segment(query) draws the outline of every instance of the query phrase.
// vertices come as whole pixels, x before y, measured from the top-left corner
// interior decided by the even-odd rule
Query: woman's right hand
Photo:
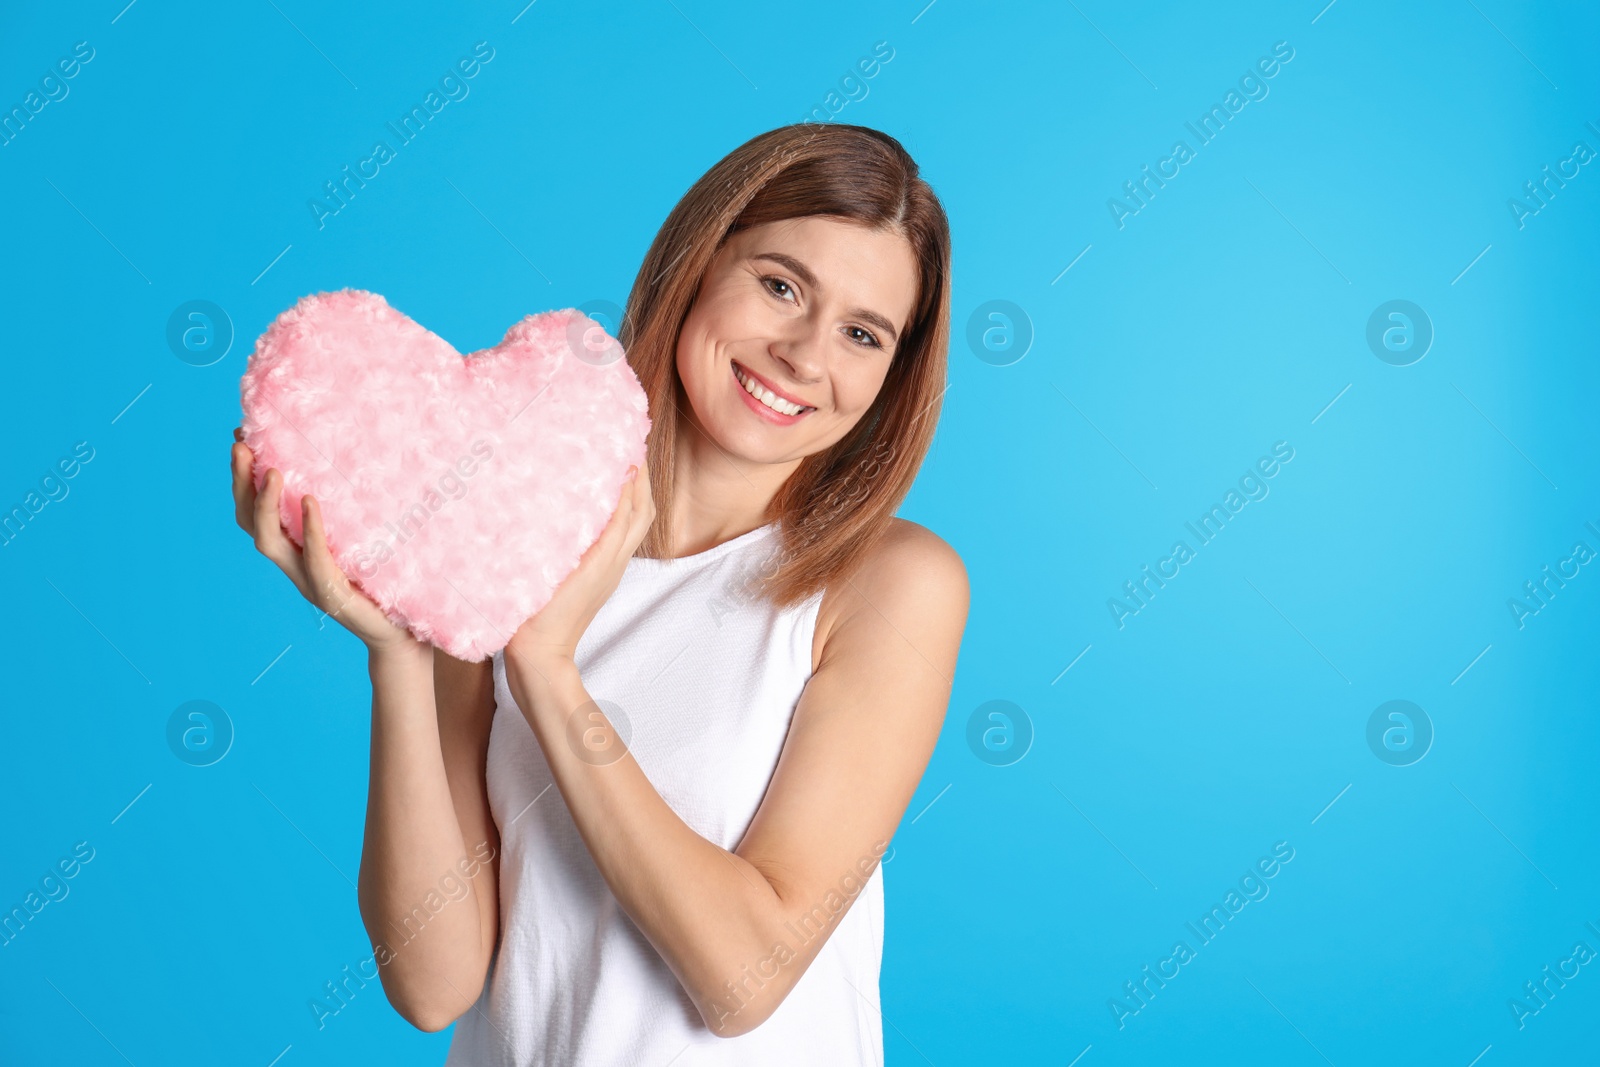
[[[285,531],[279,514],[282,474],[274,468],[267,471],[262,489],[258,494],[253,481],[254,454],[242,441],[242,431],[236,427],[232,455],[233,491],[238,525],[253,537],[256,548],[283,570],[306,599],[358,637],[374,653],[420,644],[406,629],[390,621],[380,608],[350,582],[333,558],[327,544],[319,505],[309,493],[302,498],[304,547],[296,546]]]

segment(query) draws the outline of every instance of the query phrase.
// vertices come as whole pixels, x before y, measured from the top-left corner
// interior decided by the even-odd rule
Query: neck
[[[766,509],[789,475],[799,466],[800,459],[773,464],[753,463],[729,454],[709,438],[690,418],[680,419],[672,495],[672,550],[675,557],[698,553],[767,524]]]

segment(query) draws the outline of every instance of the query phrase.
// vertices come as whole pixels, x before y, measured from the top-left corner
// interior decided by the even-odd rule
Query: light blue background
[[[369,952],[354,896],[366,791],[369,690],[359,643],[315,614],[234,525],[226,464],[245,358],[272,316],[306,293],[348,286],[373,290],[465,351],[493,343],[523,314],[600,299],[621,303],[657,226],[696,176],[750,135],[804,117],[879,40],[895,55],[837,117],[899,136],[948,206],[955,237],[951,381],[937,443],[902,514],[941,533],[966,559],[975,597],[944,736],[884,868],[889,908],[882,992],[890,1064],[1507,1064],[1582,1062],[1600,1037],[1600,963],[1589,963],[1520,1030],[1507,1003],[1581,941],[1600,951],[1596,703],[1600,568],[1590,564],[1519,630],[1506,602],[1580,540],[1600,551],[1595,403],[1600,164],[1590,163],[1520,228],[1506,203],[1581,141],[1600,150],[1599,13],[1584,3],[1274,4],[741,4],[700,1],[333,6],[286,0],[232,4],[112,3],[11,7],[0,19],[0,105],[9,110],[81,39],[96,56],[0,154],[5,236],[0,505],[9,511],[81,440],[96,456],[0,555],[6,621],[1,906],[8,910],[79,840],[96,856],[0,955],[0,1059],[15,1064],[438,1064],[449,1038],[411,1030],[372,984],[319,1030],[308,1002]],[[469,89],[319,231],[307,204],[482,39],[496,50]],[[1279,440],[1296,450],[1269,486],[1120,630],[1106,605]],[[164,340],[168,315],[192,298],[217,302],[238,331],[227,357],[204,369],[179,361]],[[192,698],[222,705],[238,733],[224,760],[195,769],[167,749],[167,717]],[[1392,367],[1366,346],[1367,317],[1391,298],[1424,307],[1437,335],[1420,363]],[[1367,717],[1392,698],[1422,706],[1437,735],[1420,763],[1388,766],[1366,744]],[[1013,766],[987,766],[966,743],[968,715],[996,698],[1022,707],[1035,736]],[[1012,366],[986,363],[965,342],[969,317],[991,299],[1022,307],[1032,347]],[[1209,946],[1185,931],[1280,840],[1296,854]],[[1203,148],[1186,129],[1281,40],[1295,57]],[[1196,157],[1120,230],[1106,202],[1181,137]],[[1182,937],[1197,956],[1120,1029],[1107,1002]]]

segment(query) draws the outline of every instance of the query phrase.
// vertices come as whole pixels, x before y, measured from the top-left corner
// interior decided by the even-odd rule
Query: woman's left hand
[[[629,468],[634,472],[624,484],[616,510],[598,540],[584,553],[577,567],[559,585],[550,601],[535,615],[522,624],[508,643],[507,653],[515,661],[534,666],[553,660],[572,660],[579,641],[597,613],[619,585],[627,563],[643,539],[655,515],[647,460],[644,468]]]

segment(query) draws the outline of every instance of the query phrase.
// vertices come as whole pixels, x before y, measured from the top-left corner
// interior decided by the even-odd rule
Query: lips
[[[755,413],[781,425],[789,425],[815,410],[815,406],[806,404],[798,398],[786,393],[764,378],[730,359],[730,369],[736,387],[746,403]],[[746,387],[746,381],[773,396],[783,403],[802,408],[791,414],[777,410],[753,395]]]

